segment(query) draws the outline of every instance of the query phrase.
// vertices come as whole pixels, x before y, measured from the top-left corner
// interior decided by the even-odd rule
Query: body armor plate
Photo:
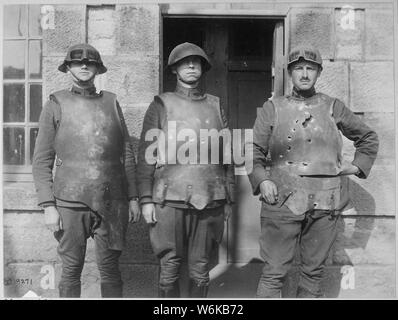
[[[334,210],[339,208],[340,202],[341,180],[339,176],[342,159],[341,153],[342,149],[342,139],[332,116],[334,99],[322,94],[318,94],[304,101],[283,97],[276,98],[272,101],[275,107],[275,125],[270,143],[270,149],[272,164],[270,171],[271,179],[276,183],[281,201],[295,214],[302,214],[311,209]]]
[[[157,97],[166,108],[167,120],[162,129],[165,134],[167,146],[164,153],[159,150],[158,159],[158,167],[155,173],[153,196],[154,202],[159,203],[166,201],[181,201],[191,205],[200,210],[213,201],[225,199],[227,195],[226,191],[225,170],[223,164],[223,143],[219,140],[219,155],[216,164],[211,164],[211,139],[207,140],[208,146],[208,156],[205,164],[201,158],[200,145],[206,142],[201,139],[201,129],[215,129],[219,133],[222,128],[222,123],[218,98],[207,94],[203,99],[193,100],[182,97],[174,93],[165,93]],[[190,152],[186,155],[189,161],[182,163],[181,158],[177,156],[184,145]],[[183,140],[180,135],[188,132],[187,140]]]
[[[112,216],[111,209],[116,201],[127,201],[127,182],[124,172],[124,161],[123,152],[124,141],[116,106],[116,95],[104,91],[100,94],[92,97],[82,97],[65,90],[56,92],[51,96],[61,105],[61,120],[55,139],[55,149],[57,157],[54,184],[54,196],[61,200],[82,203],[100,215],[111,224],[113,220],[116,225],[118,217]]]

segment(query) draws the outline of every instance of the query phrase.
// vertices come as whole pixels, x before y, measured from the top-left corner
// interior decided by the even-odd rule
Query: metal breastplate
[[[80,202],[101,214],[109,209],[113,200],[126,199],[127,182],[124,174],[123,157],[123,136],[116,108],[116,98],[114,94],[104,91],[97,96],[82,97],[65,90],[52,94],[61,107],[61,121],[55,139],[55,149],[57,157],[56,164],[56,171],[54,181],[54,194],[56,198],[67,201]]]
[[[219,155],[216,164],[211,164],[211,146],[213,142],[206,138],[207,144],[206,152],[208,156],[203,158],[205,142],[201,137],[201,129],[214,129],[218,134],[222,127],[218,98],[208,95],[198,101],[182,97],[174,93],[165,93],[157,97],[166,108],[167,120],[162,129],[166,138],[166,145],[165,152],[160,151],[158,155],[158,167],[155,172],[155,177],[153,193],[153,200],[157,203],[163,203],[167,201],[181,201],[191,205],[200,210],[206,207],[206,205],[216,200],[221,200],[226,198],[225,170],[222,164],[223,144],[219,141]]]
[[[311,209],[330,210],[338,209],[340,202],[341,180],[338,176],[342,159],[342,139],[332,116],[334,99],[322,94],[318,94],[303,101],[285,97],[278,97],[272,101],[275,107],[275,125],[270,143],[270,149],[272,165],[270,171],[271,179],[277,184],[281,203],[285,203],[294,214],[301,214]]]

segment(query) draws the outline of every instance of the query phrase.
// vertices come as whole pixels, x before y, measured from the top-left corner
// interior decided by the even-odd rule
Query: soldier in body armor
[[[281,296],[281,290],[288,271],[294,261],[296,244],[300,245],[300,276],[296,297],[308,298],[323,297],[320,285],[325,262],[336,237],[339,214],[348,203],[347,175],[355,175],[360,178],[367,178],[378,152],[378,139],[376,134],[355,115],[339,100],[315,91],[314,86],[322,70],[322,60],[319,51],[309,46],[300,46],[291,51],[288,58],[288,71],[293,83],[293,90],[290,95],[275,97],[265,103],[258,113],[254,126],[253,157],[253,171],[249,176],[255,196],[259,194],[262,201],[260,249],[262,258],[265,262],[257,291],[257,297],[277,298]],[[342,140],[340,132],[354,143],[356,149],[353,162],[342,159]],[[270,154],[270,166],[267,158]]]
[[[168,67],[176,76],[177,84],[174,92],[167,92],[155,97],[145,115],[138,156],[138,186],[143,216],[150,225],[150,238],[153,249],[160,261],[159,297],[180,297],[179,276],[181,263],[187,258],[190,279],[189,297],[206,297],[209,283],[209,261],[211,252],[222,237],[224,221],[230,214],[233,201],[234,176],[232,165],[223,165],[222,160],[216,164],[200,162],[199,134],[202,129],[214,129],[219,131],[228,126],[217,97],[201,92],[198,86],[202,74],[211,68],[208,57],[200,47],[190,43],[183,43],[174,48],[169,56]],[[146,137],[151,129],[161,130],[167,141],[165,150],[158,148],[156,164],[148,160],[145,153],[153,142]],[[178,158],[180,147],[185,141],[176,140],[185,130],[195,133],[189,139],[197,152],[193,160],[187,163]],[[208,149],[209,158],[213,150]]]
[[[107,71],[102,62],[99,52],[91,46],[84,43],[70,47],[63,63],[59,66],[58,70],[69,74],[73,83],[72,89],[61,90],[51,94],[42,111],[39,122],[39,132],[36,142],[33,160],[33,174],[40,205],[44,208],[45,222],[59,242],[57,250],[62,260],[62,272],[59,288],[59,297],[81,297],[81,274],[85,258],[87,238],[94,237],[96,257],[101,279],[101,297],[122,297],[122,282],[118,264],[129,219],[134,222],[139,220],[140,212],[135,177],[136,172],[135,161],[126,125],[119,105],[114,94],[106,91],[96,92],[94,77]],[[54,179],[52,173],[54,162],[56,167]]]

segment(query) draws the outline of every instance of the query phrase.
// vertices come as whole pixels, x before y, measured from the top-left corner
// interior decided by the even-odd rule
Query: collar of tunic
[[[291,97],[292,97],[299,100],[304,100],[316,95],[316,91],[314,87],[308,90],[299,90],[295,87],[294,86],[292,92]]]
[[[77,95],[89,97],[98,96],[95,86],[93,86],[89,88],[80,88],[76,86],[72,86],[71,91],[72,93]]]
[[[175,91],[175,93],[185,98],[188,98],[192,100],[200,100],[204,98],[204,96],[202,92],[197,88],[188,88],[181,86],[178,82]]]

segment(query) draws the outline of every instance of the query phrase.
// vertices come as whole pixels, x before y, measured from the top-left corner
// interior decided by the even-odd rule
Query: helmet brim
[[[68,63],[70,63],[71,62],[64,61],[59,67],[58,65],[58,70],[64,73],[67,73],[68,69],[67,68]],[[106,72],[107,72],[107,68],[101,63],[102,64],[97,63],[98,73],[98,74],[102,74]]]
[[[203,73],[209,71],[212,67],[211,63],[201,56],[195,55],[192,56],[196,56],[200,58],[202,62],[202,69]],[[179,62],[189,56],[187,56],[177,61],[170,65],[168,65],[163,69],[170,72],[171,72],[173,66],[177,65]]]
[[[322,64],[321,64],[318,62],[313,60],[307,59],[301,56],[300,57],[292,61],[291,61],[287,64],[287,68],[289,68],[293,65],[299,62],[304,61],[313,63],[317,65],[320,69],[321,70],[323,69]]]

